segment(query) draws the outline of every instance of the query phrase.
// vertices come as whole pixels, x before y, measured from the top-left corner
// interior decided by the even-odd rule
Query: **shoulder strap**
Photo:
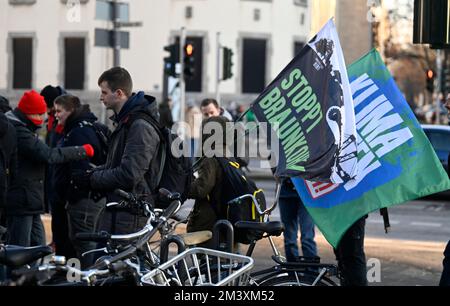
[[[156,121],[153,117],[146,113],[141,111],[131,113],[125,125],[126,131],[130,128],[133,122],[139,119],[142,119],[151,124],[156,131],[158,135],[161,142],[160,146],[161,158],[160,166],[156,182],[156,186],[159,186],[162,176],[166,160],[166,142],[163,134],[161,125]]]
[[[82,128],[83,127],[87,126],[93,128],[103,147],[107,147],[108,145],[108,138],[99,126],[94,123],[84,120],[79,122],[78,121],[78,126]],[[66,138],[69,137],[73,130],[71,130],[66,136]]]
[[[83,120],[83,121],[78,122],[78,127],[83,128],[81,127],[88,126],[93,127],[92,123],[91,123],[87,121]],[[73,130],[73,127],[66,135],[64,138],[65,140],[72,134]]]

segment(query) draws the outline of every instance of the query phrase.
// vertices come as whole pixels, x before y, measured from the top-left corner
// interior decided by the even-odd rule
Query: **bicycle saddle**
[[[0,263],[10,267],[19,267],[24,265],[29,264],[36,260],[53,253],[52,247],[48,246],[44,246],[26,247],[11,245],[0,246]]]
[[[239,221],[234,224],[235,229],[248,230],[255,230],[267,233],[270,236],[279,236],[283,233],[284,229],[284,225],[279,221],[262,222],[240,221]]]
[[[186,246],[191,246],[203,243],[211,239],[212,237],[212,232],[210,231],[197,231],[199,232],[195,232],[182,234],[180,236],[183,240]]]

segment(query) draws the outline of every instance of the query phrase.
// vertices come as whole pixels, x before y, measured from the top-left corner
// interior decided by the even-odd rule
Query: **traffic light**
[[[183,51],[184,57],[183,62],[184,66],[184,70],[183,72],[185,79],[192,79],[195,75],[195,47],[193,43],[189,42],[187,42],[184,47],[184,53]]]
[[[165,57],[164,60],[164,71],[169,75],[173,77],[176,77],[176,64],[179,63],[179,44],[175,44],[168,45],[164,47],[164,50],[169,52],[169,56]]]
[[[229,48],[225,47],[223,49],[223,71],[222,80],[226,80],[231,78],[233,75],[232,68],[233,64],[232,59],[233,55],[233,51]]]
[[[426,88],[431,94],[434,90],[434,85],[435,73],[432,69],[428,69],[426,72]]]

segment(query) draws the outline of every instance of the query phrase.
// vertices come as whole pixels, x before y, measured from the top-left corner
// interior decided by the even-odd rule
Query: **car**
[[[422,125],[423,129],[434,149],[446,172],[448,168],[448,159],[450,152],[450,126],[442,125]]]

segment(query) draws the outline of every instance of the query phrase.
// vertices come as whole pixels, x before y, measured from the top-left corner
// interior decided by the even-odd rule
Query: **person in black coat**
[[[94,155],[93,149],[91,145],[63,148],[50,148],[36,135],[36,130],[42,126],[46,110],[46,105],[43,97],[33,90],[24,93],[16,108],[12,111],[6,113],[7,118],[16,130],[18,149],[18,168],[17,175],[8,191],[7,200],[5,207],[5,211],[7,219],[8,237],[7,243],[24,246],[40,245],[45,244],[45,233],[40,216],[43,212],[44,180],[45,168],[48,163],[62,163],[74,160],[82,160]]]
[[[11,180],[15,177],[17,170],[17,140],[15,128],[8,121],[5,115],[0,111],[0,221],[0,225],[3,226],[5,225],[2,212],[6,202],[7,192],[9,185],[10,187]]]
[[[102,165],[106,161],[107,147],[107,143],[105,143],[109,134],[108,128],[97,121],[97,117],[90,111],[89,105],[82,105],[78,97],[70,95],[65,95],[58,97],[55,101],[55,115],[60,125],[64,127],[62,140],[58,143],[58,147],[65,147],[76,146],[88,143],[94,148],[95,153],[93,157],[88,160],[74,161],[68,163],[57,165],[55,171],[55,179],[56,189],[59,198],[67,202],[66,210],[68,215],[68,231],[71,242],[75,249],[77,257],[81,260],[83,269],[93,264],[93,254],[89,256],[80,256],[85,252],[93,249],[97,246],[95,242],[83,241],[76,239],[76,234],[79,233],[95,232],[98,219],[105,205],[105,198],[101,198],[93,191],[74,185],[72,178],[73,174],[89,170],[94,166]]]

